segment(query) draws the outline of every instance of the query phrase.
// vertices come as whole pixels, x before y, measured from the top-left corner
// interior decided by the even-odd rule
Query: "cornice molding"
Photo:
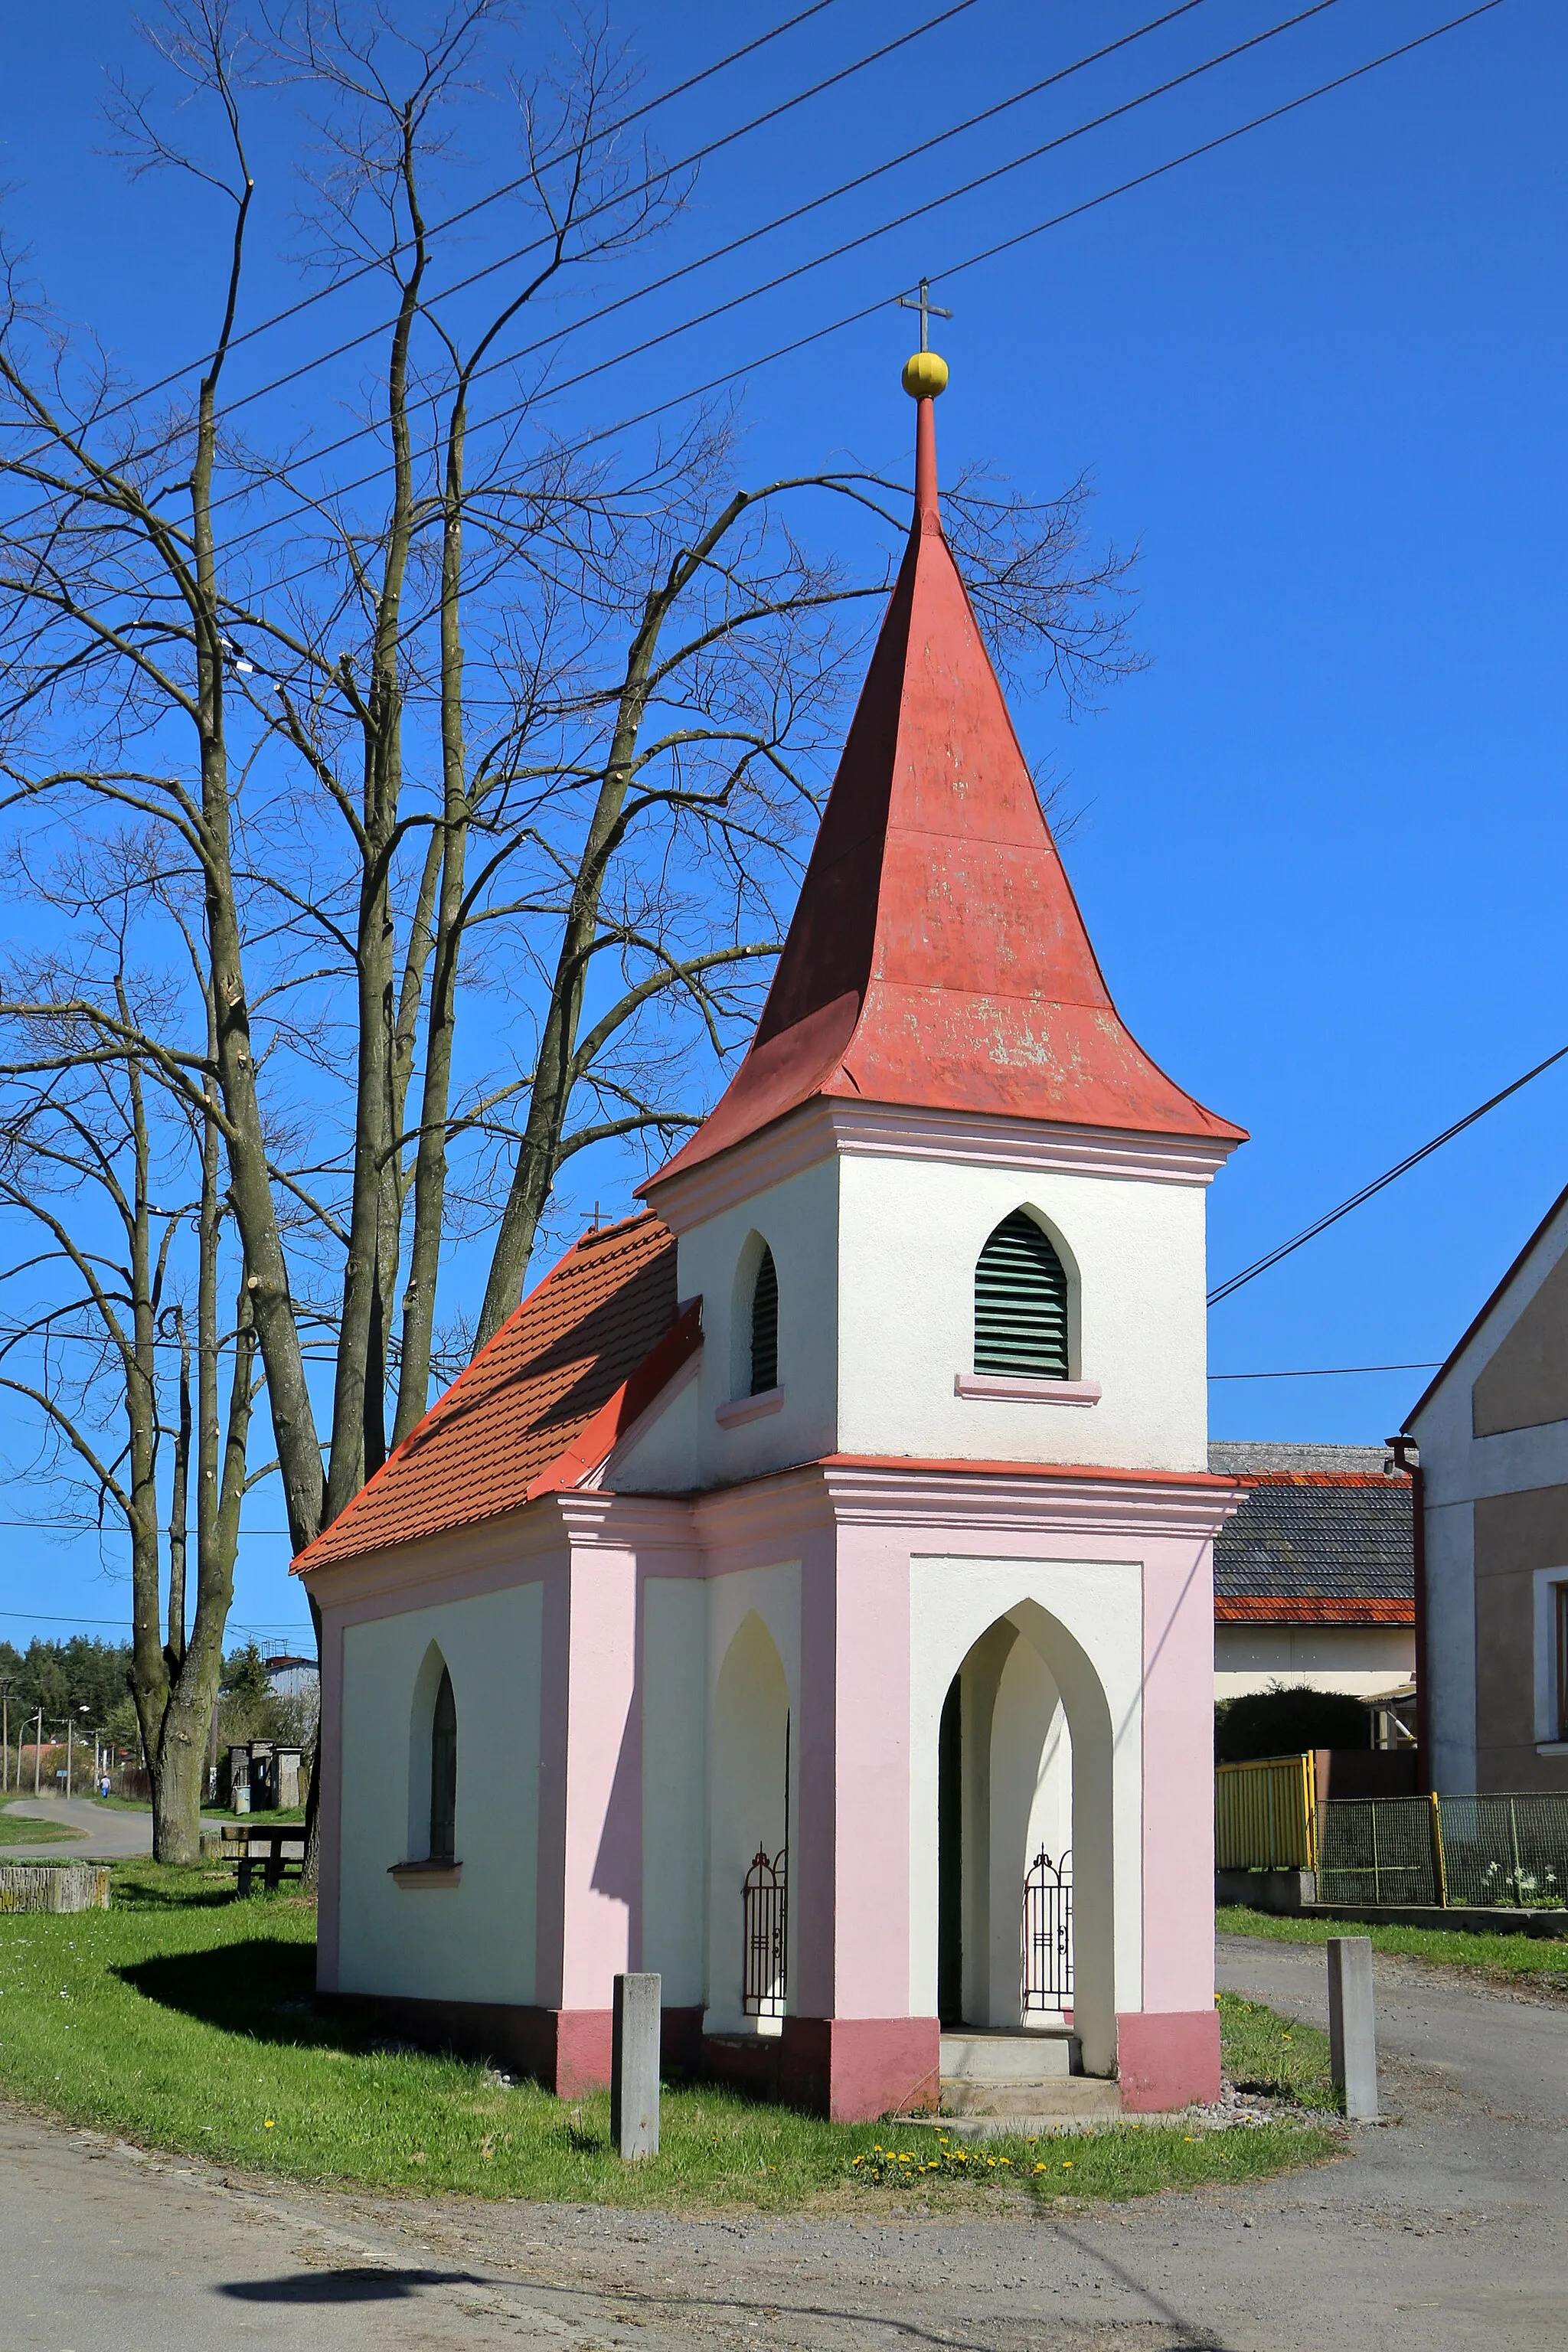
[[[1132,1133],[947,1111],[926,1111],[818,1097],[718,1158],[670,1177],[655,1177],[641,1188],[665,1223],[678,1234],[831,1157],[858,1156],[923,1160],[1187,1185],[1207,1185],[1236,1147],[1229,1141]]]

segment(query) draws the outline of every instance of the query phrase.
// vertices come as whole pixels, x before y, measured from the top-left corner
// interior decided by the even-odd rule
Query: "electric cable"
[[[1338,5],[1340,0],[1315,0],[1300,13],[1037,146],[921,204],[601,361],[550,387],[550,399],[691,332],[1022,168],[1228,62]],[[1155,31],[1205,0],[1183,0],[1183,5],[1031,86],[641,288],[531,343],[486,363],[469,381],[476,382],[511,367],[612,314],[931,151]],[[384,431],[383,419],[355,427],[298,461],[313,466]],[[477,434],[521,415],[530,401],[511,403],[469,427]],[[342,498],[381,478],[380,467],[346,484],[333,486],[332,495]],[[238,486],[211,501],[212,512],[249,495],[247,486]],[[229,551],[273,527],[270,519],[229,543]],[[433,400],[413,403],[414,411],[435,404]]]
[[[837,0],[810,0],[812,4],[680,82],[635,108],[593,137],[588,146],[603,145],[631,126],[837,4]],[[229,354],[382,268],[387,256],[377,256],[232,337],[226,349]],[[215,347],[95,415],[95,424],[121,413],[128,406],[177,383],[195,369],[206,367],[218,354]],[[521,174],[431,225],[426,235],[433,238],[527,185],[534,174]],[[398,239],[391,249],[393,257],[408,247],[409,239]],[[540,166],[542,170],[571,151],[564,148]],[[974,0],[961,0],[947,14],[956,14]]]
[[[765,126],[978,5],[978,0],[953,0],[936,15],[865,54],[846,66],[669,164],[581,215],[583,223],[679,173]],[[223,420],[253,402],[296,383],[300,378],[390,329],[395,320],[382,320],[283,374],[216,408],[216,418]],[[378,269],[405,250],[408,240],[396,239],[388,252],[348,272],[231,340],[229,352]],[[742,58],[837,0],[816,0],[816,5],[697,76],[628,115],[587,142],[589,147],[605,142],[629,123]],[[465,290],[494,272],[546,247],[552,240],[540,236],[432,297],[426,310]],[[206,365],[216,354],[211,352],[95,413],[93,423],[100,424],[179,381],[194,367]],[[431,226],[426,233],[427,241],[525,184],[527,176],[510,182]],[[148,444],[138,455],[143,463],[174,446],[191,430],[187,421]],[[374,425],[360,427],[344,441],[331,444],[312,455],[318,459],[380,427]],[[50,509],[42,502],[11,519],[8,530]],[[1207,0],[1184,0],[1170,16],[1178,16]],[[226,493],[216,507],[245,492]],[[542,171],[559,157],[545,159]]]
[[[590,208],[578,217],[578,226],[595,218],[600,214],[647,192],[658,184],[691,169],[730,145],[774,122],[800,106],[926,35],[977,4],[977,0],[954,0],[954,5],[867,54],[805,89],[778,103],[687,155],[660,167],[659,172]],[[278,391],[290,387],[303,376],[359,347],[377,335],[388,332],[396,322],[393,319],[381,320],[342,342],[317,355],[279,377],[238,395],[215,411],[217,419],[231,417],[241,409]],[[552,239],[542,235],[487,263],[466,278],[437,291],[421,308],[431,310],[520,260],[548,248]],[[1166,15],[1096,54],[1106,55],[1197,6],[1208,5],[1208,0],[1181,0],[1181,5],[1168,11]],[[672,280],[659,280],[587,317],[570,323],[559,332],[563,336],[575,332],[647,292],[653,291]],[[825,196],[782,216],[735,243],[742,244],[830,199]],[[972,119],[972,124],[958,127],[966,128],[1035,93],[1025,92]],[[736,247],[732,246],[720,248],[717,253],[701,258],[673,275],[679,276]],[[310,454],[311,460],[331,454],[344,444],[340,441]],[[480,376],[488,374],[496,367],[510,364],[508,360],[495,362],[476,373]],[[938,144],[957,134],[947,131],[927,144]],[[356,438],[373,427],[364,427],[350,438]],[[893,163],[877,168],[881,172],[894,168]],[[383,256],[374,267],[380,267],[390,257]],[[849,188],[859,184],[852,181],[845,185]],[[905,156],[894,159],[895,163],[909,159]],[[1036,89],[1048,86],[1041,82]],[[169,441],[179,436],[171,434]],[[914,148],[908,154],[921,152]],[[862,177],[877,176],[874,173]],[[558,339],[551,336],[546,341]]]
[[[1167,159],[928,275],[944,283],[1251,134],[1423,47],[1503,5],[1503,0],[1477,0],[1477,4],[1437,26]],[[679,392],[553,447],[549,456],[557,462],[641,425],[879,315],[892,299],[883,295]],[[227,542],[228,552],[278,525],[274,518]],[[268,585],[268,594],[310,575],[311,568],[281,574]],[[904,226],[949,199],[940,196],[905,215],[889,226]],[[379,469],[333,489],[333,496],[343,496],[379,478]],[[526,404],[514,404],[473,426],[476,433],[514,415]],[[853,244],[868,243],[883,231],[871,231]],[[635,357],[645,344],[624,355]]]
[[[1216,1305],[1334,1224],[1476,1123],[1568,1055],[1567,1045],[1546,1058],[1298,1234],[1249,1265],[1208,1294],[1207,1306]]]
[[[1255,1381],[1351,1376],[1440,1368],[1441,1359],[1428,1361],[1410,1362],[1349,1367],[1311,1368],[1299,1370],[1228,1372],[1210,1372],[1205,1376],[1209,1381]]]

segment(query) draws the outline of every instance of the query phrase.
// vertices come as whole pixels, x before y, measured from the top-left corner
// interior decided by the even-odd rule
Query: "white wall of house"
[[[1226,1699],[1268,1689],[1275,1681],[1362,1696],[1390,1689],[1411,1678],[1415,1665],[1414,1627],[1315,1626],[1220,1623],[1215,1630],[1215,1699]]]
[[[536,1583],[349,1624],[342,1635],[341,1899],[338,1989],[345,1992],[525,2004],[534,1998],[542,1588]],[[414,1752],[422,1683],[433,1644],[451,1675],[458,1717],[457,1857],[462,1865],[459,1885],[418,1886],[394,1881],[389,1870],[428,1851],[418,1816],[421,1788],[428,1805],[427,1763]]]

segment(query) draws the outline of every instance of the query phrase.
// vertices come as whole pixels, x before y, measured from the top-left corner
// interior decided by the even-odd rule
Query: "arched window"
[[[449,1671],[443,1666],[435,1703],[431,1727],[429,1855],[430,1861],[452,1861],[455,1857],[455,1814],[458,1756],[456,1704]]]
[[[993,1231],[981,1254],[976,1270],[974,1360],[975,1372],[1023,1378],[1068,1380],[1069,1373],[1068,1277],[1060,1258],[1048,1235],[1022,1210],[1012,1213]]]
[[[778,1387],[778,1284],[775,1264],[770,1248],[764,1245],[753,1285],[751,1321],[751,1394],[758,1395]]]

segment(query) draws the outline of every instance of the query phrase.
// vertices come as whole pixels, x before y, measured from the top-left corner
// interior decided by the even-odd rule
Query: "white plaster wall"
[[[542,1587],[530,1585],[348,1625],[342,1645],[342,1767],[339,1988],[344,1991],[510,2003],[529,2003],[534,1995]],[[434,1642],[451,1674],[458,1715],[457,1855],[463,1871],[456,1887],[399,1887],[387,1872],[408,1858],[411,1721],[420,1670]]]
[[[1195,1184],[856,1154],[841,1161],[838,1448],[844,1452],[923,1457],[1082,1462],[1124,1467],[1206,1470],[1205,1187]],[[1037,1211],[1064,1251],[1078,1305],[1073,1375],[1102,1384],[1100,1402],[1088,1406],[956,1396],[954,1375],[973,1370],[974,1267],[985,1241],[999,1222],[1018,1207]]]
[[[707,1825],[708,1601],[705,1583],[698,1579],[649,1578],[644,1587],[642,1937],[638,1968],[661,1973],[666,2006],[697,2006],[705,2000],[706,1958],[704,1928]]]
[[[1026,2022],[1048,2022],[1043,2016],[1024,2017],[1021,2005],[1023,1887],[1026,1872],[1042,1845],[1058,1864],[1072,1843],[1070,1739],[1060,1694],[1053,1676],[1031,1643],[1021,1636],[1013,1644],[1001,1673],[993,1717],[989,1784],[990,1842],[989,1872],[990,1980],[987,2021],[997,2029],[1013,2030]]]
[[[680,1234],[679,1245],[679,1287],[681,1299],[702,1297],[704,1342],[695,1402],[696,1474],[670,1483],[706,1485],[736,1482],[834,1450],[837,1383],[837,1253],[839,1164],[828,1158]],[[773,1250],[779,1285],[779,1381],[784,1400],[780,1412],[726,1430],[714,1420],[717,1409],[749,1389],[749,1379],[737,1379],[736,1365],[749,1350],[750,1297],[736,1299],[736,1272],[748,1239],[754,1230]],[[616,1485],[631,1484],[630,1473],[616,1465]]]
[[[700,1452],[699,1441],[702,1359],[692,1358],[642,1421],[616,1449],[605,1468],[602,1483],[612,1491],[632,1493],[685,1493],[698,1484]]]
[[[1113,1841],[1112,2007],[1119,2011],[1142,2008],[1142,1567],[1138,1561],[1012,1560],[917,1556],[911,1559],[910,1771],[910,2014],[935,2015],[937,2000],[938,1836],[938,1737],[942,1706],[952,1680],[972,1646],[992,1623],[1032,1601],[1073,1636],[1099,1679],[1110,1716]],[[1086,1860],[1075,1839],[1075,1877],[1081,1885]]]
[[[783,1835],[782,1726],[772,1703],[759,1709],[755,1741],[745,1739],[742,1727],[721,1720],[719,1683],[736,1636],[753,1612],[771,1641],[783,1671],[784,1702],[797,1720],[800,1677],[800,1565],[795,1561],[716,1576],[706,1580],[709,1789],[704,1821],[708,1849],[706,2031],[726,2032],[755,2032],[758,2024],[743,2014],[741,1948],[742,1899],[745,1870],[757,1846],[749,1825],[759,1810],[764,1814],[757,1833]],[[798,1906],[789,1906],[788,1981],[797,1982],[795,1932]],[[798,1781],[798,1754],[791,1759],[792,1811]]]
[[[1215,1628],[1215,1698],[1226,1698],[1265,1690],[1276,1680],[1361,1696],[1391,1688],[1415,1673],[1414,1627],[1278,1626],[1224,1623]]]

